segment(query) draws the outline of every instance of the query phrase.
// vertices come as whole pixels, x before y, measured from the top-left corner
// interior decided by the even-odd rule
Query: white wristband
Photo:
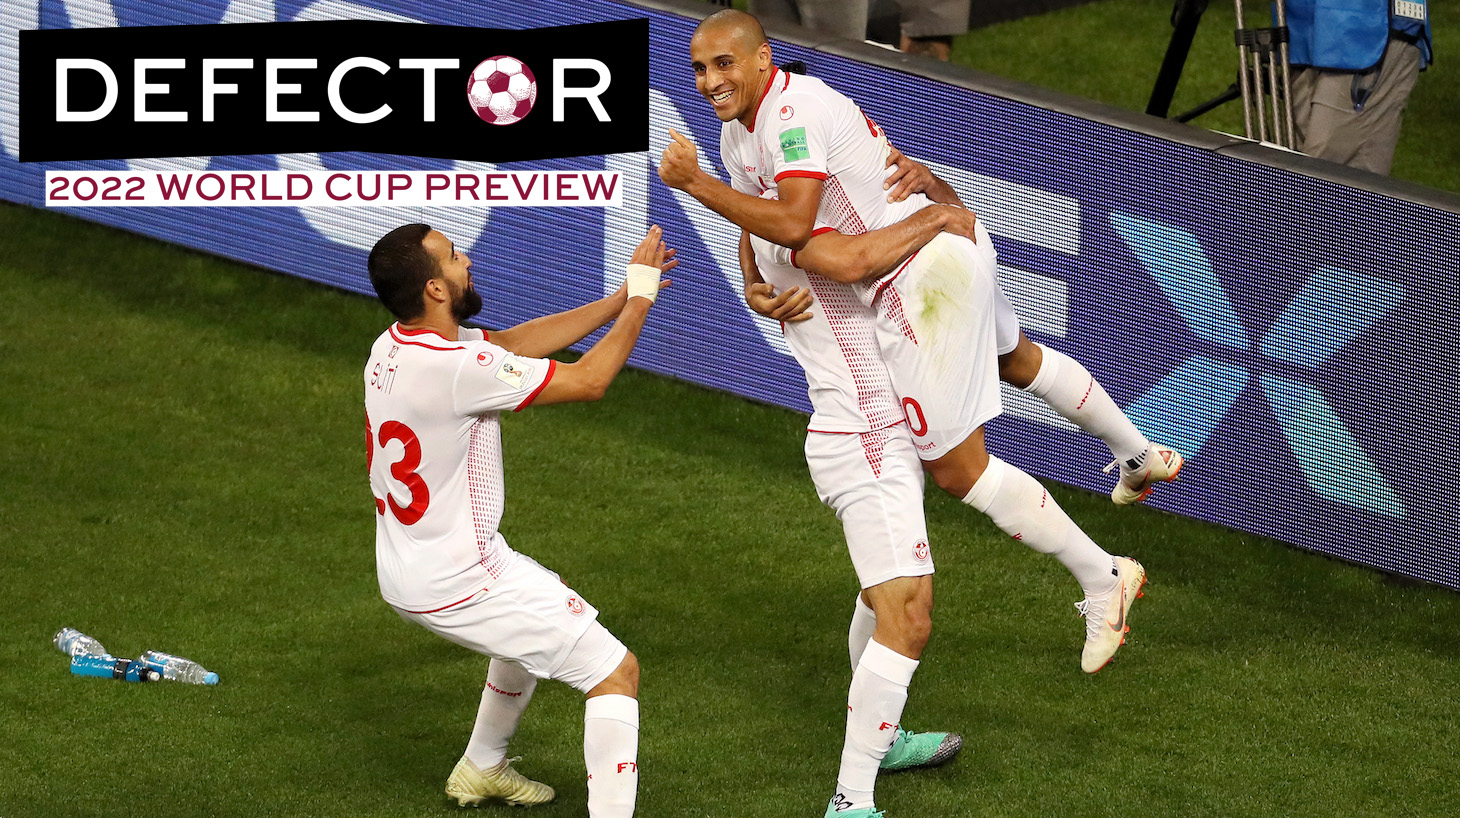
[[[628,265],[626,276],[627,293],[629,297],[642,297],[654,302],[660,287],[660,280],[661,272],[658,267],[641,264],[633,263]]]

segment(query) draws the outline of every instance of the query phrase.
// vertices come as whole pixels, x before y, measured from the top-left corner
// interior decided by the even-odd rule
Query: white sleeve
[[[763,270],[770,265],[784,266],[791,266],[791,253],[788,248],[768,241],[754,234],[749,234],[757,266]]]
[[[477,415],[493,411],[509,410],[518,411],[527,406],[546,386],[555,372],[556,362],[552,360],[519,356],[486,341],[473,341],[468,343],[458,367],[452,390],[454,411],[463,416]]]
[[[758,195],[760,191],[760,186],[750,178],[738,164],[727,159],[722,145],[721,159],[722,165],[727,171],[732,189],[750,195]]]
[[[458,327],[458,340],[462,342],[483,341],[489,340],[486,331],[481,328],[463,327]]]
[[[811,93],[784,93],[779,99],[783,104],[775,122],[776,132],[771,152],[773,175],[777,183],[788,177],[809,177],[825,180],[828,176],[828,158],[832,138],[833,116],[825,102]]]

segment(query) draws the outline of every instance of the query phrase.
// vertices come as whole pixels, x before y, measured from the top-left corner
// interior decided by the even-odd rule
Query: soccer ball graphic
[[[467,92],[469,103],[479,118],[488,123],[496,125],[510,125],[520,120],[528,114],[535,103],[537,88],[535,77],[529,68],[519,60],[508,56],[497,56],[477,64],[468,81]]]

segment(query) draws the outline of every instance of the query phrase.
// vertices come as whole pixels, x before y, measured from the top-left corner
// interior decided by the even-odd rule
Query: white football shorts
[[[977,224],[979,244],[944,232],[928,243],[896,275],[883,284],[875,304],[877,341],[920,457],[931,461],[944,455],[1001,412],[995,306],[997,298],[996,255],[982,223]],[[1013,320],[1013,345],[1017,343],[1017,319]]]
[[[492,589],[485,589],[464,602],[434,612],[420,613],[396,609],[401,618],[422,626],[448,640],[487,656],[519,663],[535,677],[558,680],[586,693],[607,678],[628,654],[625,646],[597,621],[598,610],[560,580],[558,575],[522,554]]]
[[[932,574],[934,570],[923,511],[924,472],[905,423],[882,430],[864,433],[808,433],[804,452],[820,500],[835,511],[843,526],[849,552],[862,589],[896,578]]]
[[[1000,286],[996,285],[994,289],[993,305],[997,355],[1002,356],[1014,351],[1018,344],[1021,326],[1012,304]]]

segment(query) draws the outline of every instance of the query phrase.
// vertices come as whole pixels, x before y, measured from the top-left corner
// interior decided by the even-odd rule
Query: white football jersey
[[[825,180],[816,220],[846,235],[856,235],[894,224],[932,203],[920,193],[898,203],[887,203],[887,191],[883,188],[889,147],[885,134],[854,102],[815,78],[787,73],[773,67],[750,129],[735,119],[721,124],[721,158],[736,190],[752,195],[775,189],[782,179],[799,176]]]
[[[523,409],[548,384],[556,365],[552,360],[519,357],[487,341],[483,330],[461,328],[456,342],[428,330],[408,331],[394,323],[375,342],[364,371],[369,480],[375,499],[377,528],[376,549],[378,579],[383,598],[395,607],[414,612],[431,612],[461,602],[496,582],[517,557],[498,531],[504,500],[499,411]]]
[[[795,267],[795,252],[751,234],[751,241],[760,275],[779,292],[794,286],[808,289],[813,293],[812,319],[782,324],[790,349],[806,373],[813,412],[808,428],[814,432],[862,433],[886,428],[904,420],[879,351],[875,331],[875,312],[858,300],[851,287]]]

